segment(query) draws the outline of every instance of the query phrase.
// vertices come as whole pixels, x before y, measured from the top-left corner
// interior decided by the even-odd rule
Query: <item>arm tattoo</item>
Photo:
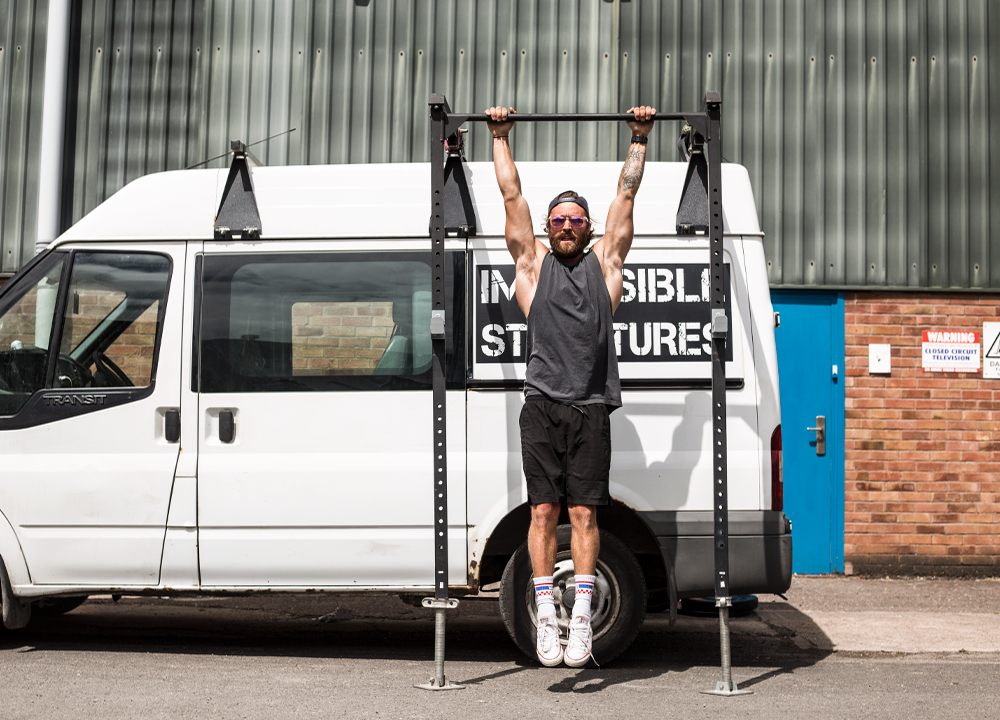
[[[638,187],[644,173],[645,147],[636,148],[630,149],[629,153],[621,172],[619,186],[622,191],[627,191]]]

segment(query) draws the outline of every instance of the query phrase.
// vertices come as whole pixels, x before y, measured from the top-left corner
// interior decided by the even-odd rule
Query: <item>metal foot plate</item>
[[[448,681],[447,677],[444,677],[443,684],[439,685],[436,678],[432,677],[427,684],[418,684],[414,685],[415,688],[434,691],[449,690],[458,690],[465,689],[466,686],[457,684],[453,684]]]
[[[709,690],[699,691],[704,694],[729,697],[753,694],[753,690],[742,690],[738,689],[736,682],[728,684],[723,681],[718,681],[714,690]]]

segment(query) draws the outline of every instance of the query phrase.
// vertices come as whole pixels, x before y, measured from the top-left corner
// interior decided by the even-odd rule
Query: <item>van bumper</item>
[[[792,575],[792,546],[791,523],[782,511],[731,511],[729,519],[729,554],[731,594],[783,593],[790,587]],[[712,511],[687,511],[673,512],[658,511],[638,513],[656,538],[668,572],[674,576],[677,598],[715,596],[714,576],[713,517]]]

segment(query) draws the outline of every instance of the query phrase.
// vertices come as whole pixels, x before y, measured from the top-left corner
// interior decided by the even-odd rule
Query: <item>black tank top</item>
[[[525,395],[543,395],[558,403],[579,405],[605,403],[612,409],[622,406],[619,375],[613,333],[611,299],[598,260],[592,252],[588,252],[574,265],[566,265],[549,252],[544,258],[527,320],[527,364],[525,386]]]

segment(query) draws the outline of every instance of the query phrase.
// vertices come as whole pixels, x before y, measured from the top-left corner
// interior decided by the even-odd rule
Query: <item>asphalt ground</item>
[[[220,598],[94,598],[72,612],[21,631],[0,633],[0,700],[5,718],[222,718],[355,717],[362,718],[561,717],[657,718],[661,717],[996,718],[1000,657],[1000,582],[992,580],[908,580],[796,577],[786,599],[763,595],[754,614],[731,620],[733,678],[753,695],[723,698],[700,694],[720,680],[718,619],[681,617],[672,631],[665,615],[649,615],[634,645],[616,661],[603,667],[545,669],[521,653],[507,637],[494,599],[467,600],[449,614],[446,674],[466,690],[430,693],[412,687],[433,674],[433,623],[430,611],[404,604],[394,596],[266,595]]]

